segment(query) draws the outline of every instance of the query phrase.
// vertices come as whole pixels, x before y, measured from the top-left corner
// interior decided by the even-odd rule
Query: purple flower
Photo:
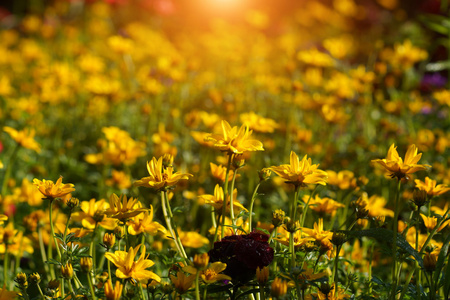
[[[422,79],[420,85],[420,89],[425,92],[429,92],[436,88],[441,88],[445,86],[447,82],[447,78],[442,75],[439,73],[434,73],[430,74],[425,74]]]
[[[254,231],[247,235],[234,235],[225,237],[220,241],[214,243],[214,248],[209,251],[210,261],[213,262],[220,261],[227,264],[224,274],[232,277],[233,281],[244,283],[250,280],[255,276],[257,267],[261,268],[268,265],[272,262],[274,255],[274,251],[267,242],[269,237],[265,234]]]

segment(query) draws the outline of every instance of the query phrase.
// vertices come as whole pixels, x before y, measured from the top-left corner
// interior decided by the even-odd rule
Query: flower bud
[[[258,174],[260,182],[267,180],[270,176],[271,174],[271,170],[265,168],[263,169],[259,171],[258,170]]]
[[[32,273],[29,277],[29,281],[33,284],[37,284],[41,281],[41,277],[40,277],[39,273],[35,272],[36,273]]]
[[[198,254],[194,256],[193,263],[195,268],[202,269],[206,268],[209,262],[210,257],[209,257],[208,253],[204,253],[202,254]]]
[[[332,236],[331,241],[335,246],[339,246],[343,245],[346,241],[346,237],[345,233],[339,232],[334,232]]]
[[[435,254],[431,253],[426,253],[424,256],[423,263],[425,271],[432,273],[436,268],[437,261],[437,257]]]
[[[105,233],[103,237],[103,245],[107,250],[112,249],[115,243],[116,236],[114,234],[110,233]]]
[[[119,241],[124,238],[125,234],[125,230],[126,230],[124,226],[119,226],[115,228],[114,232],[115,236]]]
[[[245,160],[242,155],[235,155],[233,159],[233,167],[236,169],[238,169],[244,166],[245,164]]]
[[[274,280],[272,283],[271,288],[271,293],[272,297],[276,297],[278,298],[283,296],[287,293],[287,289],[288,287],[287,282],[277,277]]]
[[[289,219],[289,221],[285,223],[286,229],[288,232],[293,233],[294,233],[299,230],[300,226],[298,220],[297,222]]]
[[[278,227],[282,224],[283,224],[285,217],[285,212],[283,210],[279,209],[278,209],[274,211],[273,212],[272,225],[273,223],[274,227]]]
[[[256,277],[260,285],[264,285],[268,280],[269,274],[269,268],[266,266],[261,269],[258,266],[256,269]]]
[[[427,199],[427,192],[424,190],[414,190],[413,197],[413,203],[417,206],[417,210],[418,210],[428,202]]]
[[[47,285],[47,289],[51,290],[55,290],[59,287],[60,283],[59,280],[55,279],[50,281],[49,281]]]
[[[78,207],[79,203],[79,199],[73,197],[68,200],[67,205],[71,210],[76,209],[74,208]]]
[[[173,165],[174,158],[173,155],[167,153],[163,155],[163,167],[165,168],[172,167]]]
[[[67,264],[61,267],[61,273],[63,278],[68,279],[72,279],[73,277],[73,267],[71,263],[67,263]]]
[[[328,282],[323,282],[325,283],[322,283],[320,287],[320,291],[325,295],[328,296],[332,290],[333,290],[334,286],[329,284]]]
[[[17,274],[15,279],[13,280],[18,284],[18,288],[21,289],[26,289],[28,285],[27,276],[26,274],[22,272]]]
[[[87,273],[88,272],[92,270],[93,265],[93,261],[91,257],[81,257],[80,260],[80,265],[82,270]]]

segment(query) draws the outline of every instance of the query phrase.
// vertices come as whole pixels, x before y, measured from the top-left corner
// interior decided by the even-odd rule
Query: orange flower
[[[378,159],[372,160],[373,163],[377,163],[381,165],[390,173],[390,177],[392,178],[396,177],[400,179],[404,178],[409,179],[407,175],[414,173],[418,171],[425,170],[431,165],[425,165],[417,164],[423,154],[417,154],[418,149],[414,144],[409,146],[405,156],[405,161],[399,156],[394,143],[389,148],[386,159]]]

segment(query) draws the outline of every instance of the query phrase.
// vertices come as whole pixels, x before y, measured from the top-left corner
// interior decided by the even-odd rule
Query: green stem
[[[199,285],[199,281],[200,271],[198,271],[196,272],[195,283],[195,298],[196,300],[200,300],[200,294]]]
[[[224,192],[224,196],[222,208],[222,216],[221,239],[225,238],[224,237],[225,223],[226,208],[227,206],[228,190],[228,184],[229,172],[231,168],[232,159],[234,154],[230,154],[229,153],[227,166],[225,179],[223,191]]]
[[[289,235],[289,250],[291,254],[291,269],[295,268],[296,262],[296,256],[294,244],[294,234],[296,233],[290,232]]]
[[[253,231],[252,230],[252,219],[253,209],[254,203],[256,199],[257,192],[261,183],[260,181],[255,188],[252,196],[250,204],[249,217],[249,232]],[[270,241],[269,242],[270,244]]]
[[[304,209],[302,213],[302,217],[300,225],[300,228],[302,228],[304,224],[306,218],[307,212],[309,205],[309,203],[313,196],[315,195],[318,185],[316,185],[314,189],[310,195],[307,202],[306,203]]]
[[[172,223],[172,227],[175,234],[176,241],[177,241],[181,250],[181,255],[184,259],[186,263],[188,259],[188,258],[179,236],[176,224],[175,225],[173,214],[171,208],[167,191],[164,191],[167,208],[167,210],[169,214],[171,223]]]
[[[233,174],[231,185],[230,200],[230,215],[232,223],[232,229],[234,233],[235,234],[236,234],[236,230],[235,225],[236,227],[236,222],[234,214],[233,200],[233,196],[235,181],[238,168],[237,170],[236,168]]]
[[[338,291],[338,266],[339,254],[341,246],[336,246],[336,253],[334,262],[333,275],[335,287],[334,290],[337,291]]]
[[[72,299],[76,299],[75,292],[74,294],[73,288],[71,283],[71,279],[69,279],[67,280],[68,284],[69,290],[72,296]]]
[[[53,239],[54,244],[58,254],[58,261],[62,263],[61,258],[62,258],[58,243],[57,242],[54,230],[54,226],[53,222],[52,213],[53,209],[52,208],[52,204],[54,200],[55,199],[49,199],[49,215],[51,230],[51,232]],[[64,280],[62,277],[61,282],[61,294],[64,299],[65,296],[65,291]]]
[[[399,204],[400,193],[401,185],[401,180],[398,180],[396,198],[395,196],[394,209],[393,232],[393,246],[392,244],[393,260],[392,273],[391,277],[392,283],[392,288],[391,292],[390,299],[396,299],[397,283],[398,283],[397,272],[397,242],[398,228]]]
[[[25,300],[29,300],[29,297],[27,293],[26,288],[21,288],[21,293],[23,297]]]
[[[43,300],[45,300],[45,297],[39,284],[38,282],[37,284],[36,284],[40,294]],[[93,300],[95,300],[94,298]]]
[[[260,294],[260,298],[261,300],[265,300],[266,299],[265,296],[265,292],[264,285],[262,284],[259,285]]]
[[[93,286],[93,282],[91,272],[90,270],[87,274],[89,287],[90,289],[92,300],[96,300],[95,291]]]
[[[142,283],[139,282],[140,299],[141,298],[143,300],[145,300],[145,296],[143,290]]]
[[[299,192],[299,186],[296,185],[295,188],[294,196],[294,200],[291,204],[291,208],[290,215],[291,220],[294,222],[296,221],[297,207],[298,206],[297,204]],[[303,218],[303,215],[302,216]]]
[[[165,191],[161,191],[161,198],[163,213],[166,223],[166,225],[174,241],[176,247],[179,254],[185,261],[186,263],[187,259],[187,256],[179,242],[178,233],[175,233],[173,228],[172,227],[172,217],[171,219],[172,214],[171,210],[167,208],[168,201],[165,199],[167,195]]]
[[[89,252],[90,250],[90,255],[92,258],[94,267],[93,268],[93,272],[94,278],[96,275],[96,257],[94,249],[94,243],[97,231],[98,225],[97,221],[96,223],[93,231]]]

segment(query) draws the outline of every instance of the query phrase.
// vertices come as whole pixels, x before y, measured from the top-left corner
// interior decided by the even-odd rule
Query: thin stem
[[[96,272],[96,257],[94,249],[94,241],[96,236],[98,225],[97,221],[96,223],[93,231],[89,252],[90,250],[90,255],[92,258],[94,267],[93,270],[93,274],[95,278]]]
[[[236,234],[236,230],[235,225],[236,227],[236,222],[234,214],[233,200],[233,196],[235,181],[238,168],[237,170],[236,168],[233,174],[231,185],[230,200],[230,215],[232,223],[232,229],[234,233],[235,234]]]
[[[294,232],[290,232],[289,235],[289,250],[291,254],[291,269],[295,268],[296,262],[296,256],[294,244]]]
[[[255,188],[252,196],[250,204],[249,217],[249,232],[253,231],[252,230],[252,219],[253,209],[254,203],[256,199],[257,192],[260,186],[261,182],[259,182]],[[270,244],[270,241],[269,242]]]
[[[89,286],[91,294],[92,300],[96,300],[95,292],[92,281],[93,283],[91,272],[90,270],[87,274]]]
[[[72,296],[72,299],[76,299],[75,294],[73,290],[72,284],[71,283],[71,279],[68,279],[67,282],[68,282],[69,290]]]
[[[265,292],[264,285],[262,284],[259,285],[260,294],[260,298],[261,300],[265,300],[266,299],[265,296]]]
[[[140,299],[145,300],[145,296],[143,290],[142,283],[139,282]]]
[[[310,195],[307,202],[306,202],[302,215],[301,223],[300,224],[300,228],[302,228],[304,224],[306,218],[307,212],[309,205],[310,200],[311,200],[315,193],[317,189],[318,185],[316,185],[314,189]]]
[[[335,287],[335,291],[338,291],[338,267],[339,253],[341,246],[336,246],[336,253],[334,263],[333,275]]]
[[[37,284],[36,284],[40,294],[43,300],[45,300],[45,297],[39,284],[38,282]],[[95,300],[94,298],[93,300]]]
[[[61,260],[62,258],[58,243],[57,242],[56,237],[54,231],[54,227],[52,215],[52,204],[54,199],[49,199],[49,216],[51,228],[51,232],[53,239],[54,244],[58,254],[58,258],[59,262],[63,262]],[[62,277],[61,282],[61,294],[64,299],[65,296],[65,291],[64,280]]]
[[[224,192],[224,196],[222,208],[222,216],[221,239],[223,239],[224,238],[225,222],[226,209],[227,205],[228,193],[228,184],[229,172],[231,168],[232,158],[233,158],[233,154],[229,154],[228,159],[227,167],[226,172],[224,185],[223,192]]]
[[[195,280],[195,298],[196,300],[200,300],[200,294],[199,285],[199,281],[200,271],[197,270]]]
[[[167,191],[164,191],[167,208],[170,218],[170,222],[172,223],[172,227],[175,234],[176,241],[178,242],[180,250],[181,250],[181,255],[184,259],[186,263],[187,259],[187,255],[183,246],[180,238],[178,232],[176,225],[174,221],[173,214],[171,208]]]
[[[179,242],[173,228],[172,229],[171,215],[172,215],[171,211],[167,209],[166,196],[165,192],[161,190],[161,198],[163,213],[166,223],[166,225],[173,239],[178,252],[181,257],[186,261],[187,257],[183,249],[180,247]]]
[[[392,273],[391,277],[392,283],[392,287],[390,299],[396,299],[397,283],[398,283],[397,272],[397,244],[398,226],[399,206],[400,208],[399,203],[401,184],[401,180],[398,180],[396,197],[395,198],[394,209],[393,232],[393,246],[392,244],[393,260]]]

